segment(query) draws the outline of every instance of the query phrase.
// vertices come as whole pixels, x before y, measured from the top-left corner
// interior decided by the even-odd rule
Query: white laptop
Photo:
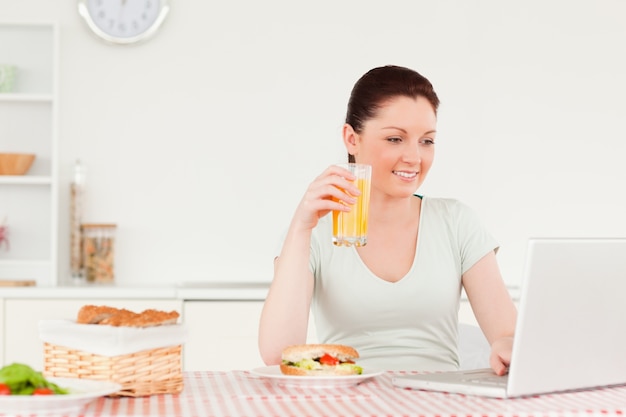
[[[514,397],[626,384],[626,238],[534,238],[529,240],[522,286],[514,344],[508,375],[499,377],[489,369],[404,375],[395,376],[391,381],[397,387],[450,392],[501,398]]]

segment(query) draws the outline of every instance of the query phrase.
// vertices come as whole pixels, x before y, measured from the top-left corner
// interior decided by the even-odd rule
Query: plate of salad
[[[45,378],[41,372],[36,371],[26,364],[14,363],[0,369],[0,413],[12,414],[45,413],[51,414],[68,413],[80,411],[90,402],[99,397],[115,393],[121,389],[121,385],[113,382],[73,378],[59,378],[55,377]]]

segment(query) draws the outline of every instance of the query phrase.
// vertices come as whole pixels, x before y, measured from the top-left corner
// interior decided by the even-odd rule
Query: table
[[[147,416],[188,417],[229,416],[233,417],[290,416],[360,416],[408,417],[413,416],[436,417],[548,417],[559,417],[626,416],[626,386],[512,399],[492,399],[472,396],[401,389],[391,386],[391,376],[402,372],[387,372],[354,386],[330,389],[308,388],[279,385],[276,381],[258,377],[248,371],[230,371],[226,372],[185,372],[184,377],[185,386],[183,393],[134,398],[127,397],[109,398],[100,398],[86,406],[82,413],[70,417],[124,417]]]

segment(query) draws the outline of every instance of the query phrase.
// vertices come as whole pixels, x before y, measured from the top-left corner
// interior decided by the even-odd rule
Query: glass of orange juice
[[[339,246],[364,246],[367,242],[368,218],[369,210],[371,179],[371,166],[364,164],[349,163],[338,165],[348,170],[356,176],[355,184],[361,192],[360,196],[356,196],[356,201],[351,207],[350,212],[338,211],[333,211],[333,233],[332,240],[334,245]]]

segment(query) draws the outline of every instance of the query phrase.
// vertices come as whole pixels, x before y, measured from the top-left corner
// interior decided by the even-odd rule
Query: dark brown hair
[[[399,96],[405,96],[411,98],[424,97],[430,102],[436,115],[439,104],[439,100],[430,81],[415,71],[405,67],[389,65],[372,69],[366,73],[357,81],[352,90],[348,104],[345,123],[350,124],[356,133],[361,133],[365,122],[376,116],[378,109],[388,101]],[[348,155],[349,162],[354,162],[354,155]]]

